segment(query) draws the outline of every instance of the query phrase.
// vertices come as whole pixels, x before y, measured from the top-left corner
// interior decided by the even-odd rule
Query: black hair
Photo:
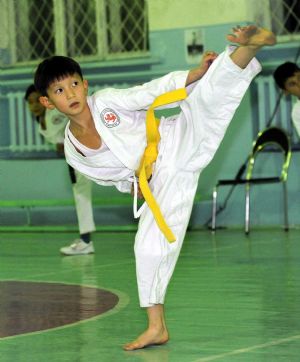
[[[35,74],[34,80],[34,84],[36,88],[43,96],[47,96],[47,90],[51,83],[57,80],[61,80],[68,76],[73,76],[76,72],[83,80],[82,72],[80,66],[76,61],[71,58],[63,56],[53,56],[44,60],[39,64]]]
[[[300,71],[300,68],[296,65],[298,64],[290,62],[286,62],[282,64],[274,71],[273,76],[278,87],[284,90],[285,88],[285,83],[289,77],[292,77],[295,73]]]
[[[34,84],[32,84],[28,86],[25,92],[24,99],[27,103],[29,96],[33,93],[38,92]],[[39,124],[40,122],[40,117],[38,116],[36,116],[35,119]]]
[[[30,95],[31,94],[35,92],[37,92],[36,88],[34,84],[30,84],[32,85],[29,85],[25,92],[25,96],[24,97],[25,101],[27,101]]]

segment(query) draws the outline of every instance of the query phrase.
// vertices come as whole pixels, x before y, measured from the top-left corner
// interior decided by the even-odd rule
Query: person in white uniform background
[[[296,101],[293,106],[291,116],[293,124],[296,130],[299,137],[300,137],[300,68],[296,63],[292,62],[285,62],[276,68],[273,74],[275,81],[279,88],[283,90],[285,94],[289,94],[296,97]]]
[[[82,255],[94,253],[94,246],[91,240],[91,233],[96,230],[93,216],[92,199],[92,182],[80,173],[68,165],[70,178],[71,180],[74,199],[80,234],[79,238],[73,241],[71,245],[61,248],[60,251],[63,255]],[[49,143],[56,145],[56,149],[59,154],[64,154],[64,149],[63,145],[64,141],[64,132],[68,120],[65,115],[55,110],[47,110],[39,101],[40,93],[36,91],[36,87],[32,84],[27,89],[24,97],[28,105],[30,112],[35,116],[38,123],[39,132],[45,139]]]
[[[136,172],[139,167],[147,142],[146,125],[146,111],[158,97],[167,92],[183,89],[189,95],[175,104],[181,107],[179,115],[161,119],[159,127],[160,141],[158,145],[158,153],[149,186],[166,222],[175,236],[175,240],[169,240],[156,221],[155,213],[151,211],[151,203],[144,204],[135,241],[136,268],[140,306],[146,308],[148,319],[148,328],[134,340],[122,347],[126,350],[133,350],[156,344],[164,344],[170,339],[164,315],[164,302],[166,291],[180,251],[190,216],[200,173],[212,159],[238,106],[252,79],[262,68],[254,57],[258,50],[265,45],[273,45],[276,41],[274,34],[267,30],[252,26],[237,27],[226,38],[239,46],[230,48],[218,56],[215,52],[206,52],[199,66],[193,70],[173,72],[145,84],[127,89],[105,89],[87,97],[88,83],[83,79],[80,65],[71,58],[59,56],[50,57],[39,64],[35,74],[35,85],[41,94],[40,101],[47,109],[57,109],[70,119],[65,134],[65,151],[67,162],[82,173],[97,183],[103,185],[113,185],[123,192],[130,192],[134,184],[134,195],[138,194]],[[143,183],[140,173],[140,187]]]

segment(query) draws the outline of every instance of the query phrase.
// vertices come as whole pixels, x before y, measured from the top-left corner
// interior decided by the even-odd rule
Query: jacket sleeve
[[[104,91],[106,97],[110,104],[112,108],[116,108],[121,107],[130,111],[144,110],[148,108],[158,96],[167,92],[181,88],[185,87],[188,71],[175,71],[177,72],[172,72],[160,78],[158,78],[144,84],[125,89],[115,89],[109,88]],[[179,104],[175,104],[172,106],[176,106]]]

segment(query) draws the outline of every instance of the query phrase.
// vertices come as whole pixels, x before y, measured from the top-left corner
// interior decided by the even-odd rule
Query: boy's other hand
[[[200,64],[200,68],[202,68],[206,72],[215,59],[217,58],[218,54],[216,52],[212,51],[205,51],[203,55]]]
[[[203,55],[200,63],[198,67],[189,71],[185,85],[187,86],[196,81],[197,81],[202,78],[205,73],[206,73],[213,61],[217,58],[218,54],[216,52],[212,51],[206,51]]]

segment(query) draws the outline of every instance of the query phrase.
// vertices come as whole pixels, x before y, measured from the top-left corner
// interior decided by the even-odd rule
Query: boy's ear
[[[40,98],[39,96],[39,101],[45,108],[50,109],[51,109],[51,110],[55,108],[55,107],[46,96],[41,96]]]
[[[83,84],[85,91],[86,96],[88,93],[88,82],[85,78],[83,81]]]

